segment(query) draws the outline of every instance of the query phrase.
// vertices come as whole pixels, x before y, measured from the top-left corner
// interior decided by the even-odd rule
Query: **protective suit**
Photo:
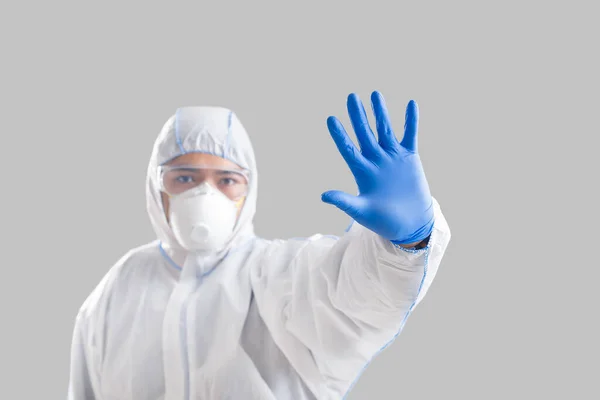
[[[268,240],[255,236],[253,227],[258,185],[254,153],[247,133],[234,113],[220,107],[186,107],[178,110],[166,123],[156,141],[148,166],[146,182],[147,210],[158,240],[129,251],[109,271],[85,301],[77,314],[73,336],[68,398],[72,400],[210,400],[341,399],[347,394],[371,359],[400,333],[408,317],[427,292],[435,276],[450,238],[450,232],[437,201],[432,201],[435,220],[427,247],[420,250],[403,249],[356,222],[340,237],[317,235],[301,240]],[[157,177],[159,166],[187,152],[204,152],[228,159],[250,171],[247,196],[233,232],[223,250],[208,256],[185,251],[175,237],[165,216]]]

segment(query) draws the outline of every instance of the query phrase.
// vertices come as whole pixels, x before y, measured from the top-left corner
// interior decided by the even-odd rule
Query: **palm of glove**
[[[407,105],[404,137],[401,143],[395,137],[381,93],[374,92],[371,97],[373,111],[375,115],[378,141],[371,129],[363,106],[357,95],[351,94],[348,99],[348,112],[361,149],[359,151],[348,136],[339,120],[330,116],[327,122],[330,133],[336,145],[352,172],[359,190],[358,196],[354,196],[338,191],[328,191],[322,195],[323,201],[334,205],[346,213],[357,222],[381,236],[398,244],[414,243],[422,240],[430,235],[433,225],[433,201],[417,150],[418,109],[414,100]]]

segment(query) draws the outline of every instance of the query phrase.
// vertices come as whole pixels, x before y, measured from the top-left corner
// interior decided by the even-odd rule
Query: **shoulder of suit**
[[[154,262],[160,261],[162,257],[161,255],[158,241],[154,241],[134,248],[128,251],[120,258],[116,262],[108,271],[88,296],[80,308],[77,317],[82,318],[88,317],[97,311],[97,309],[106,303],[116,282],[127,278],[138,269]]]

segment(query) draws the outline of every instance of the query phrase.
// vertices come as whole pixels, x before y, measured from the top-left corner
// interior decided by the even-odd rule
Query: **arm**
[[[88,296],[80,308],[76,316],[72,338],[70,361],[70,369],[68,389],[68,400],[102,400],[100,389],[100,364],[102,356],[104,338],[107,304],[111,286],[119,271],[129,257],[131,253],[127,253],[108,272]]]
[[[291,289],[290,300],[284,312],[286,330],[296,338],[310,351],[316,367],[325,378],[328,386],[341,396],[345,393],[371,359],[400,333],[410,314],[426,294],[435,276],[450,238],[450,230],[436,201],[435,206],[435,223],[428,246],[422,250],[411,251],[403,249],[356,223],[349,232],[337,241],[323,238],[314,238],[301,249],[290,265]]]
[[[89,346],[87,345],[88,331],[85,317],[80,312],[76,318],[72,341],[71,351],[69,384],[68,389],[68,400],[96,400],[100,399],[95,389],[95,368],[93,367],[92,356]]]
[[[329,130],[340,152],[351,169],[359,189],[359,196],[352,196],[335,190],[322,194],[323,201],[335,205],[358,222],[341,238],[336,240],[318,235],[313,236],[298,249],[288,242],[277,243],[266,253],[263,269],[254,279],[258,289],[256,297],[263,316],[277,342],[292,364],[318,398],[338,398],[344,395],[369,361],[398,335],[415,306],[422,300],[435,276],[450,238],[450,231],[437,202],[431,195],[417,151],[417,127],[418,115],[416,103],[410,102],[407,108],[404,138],[401,143],[396,140],[381,96],[376,91],[371,98],[379,135],[379,144],[371,131],[362,105],[356,96],[350,95],[348,102],[349,115],[361,147],[360,152],[349,139],[339,121],[332,117],[328,120]],[[425,249],[410,249],[414,244],[427,243]]]
[[[279,347],[316,397],[322,399],[339,399],[350,389],[368,363],[400,333],[411,313],[426,294],[437,272],[451,235],[448,225],[437,202],[434,201],[435,222],[427,247],[420,250],[406,250],[356,223],[339,239],[328,236],[315,235],[302,243],[299,249],[297,241],[283,241],[272,245],[265,254],[260,268],[253,277],[256,298],[261,314]]]

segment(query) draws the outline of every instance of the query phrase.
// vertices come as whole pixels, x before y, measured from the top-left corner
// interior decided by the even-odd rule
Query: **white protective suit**
[[[436,273],[450,238],[449,228],[435,199],[435,225],[427,248],[420,250],[402,249],[356,223],[341,238],[318,235],[302,240],[268,240],[256,237],[253,228],[257,191],[257,173],[253,150],[247,133],[234,113],[221,107],[187,107],[181,109],[166,122],[154,146],[147,173],[147,209],[158,240],[130,251],[113,266],[81,306],[76,319],[72,345],[68,399],[75,400],[208,400],[340,399],[345,396],[371,359],[398,335],[415,306],[423,299]],[[188,255],[176,241],[166,219],[158,187],[157,166],[187,152],[206,152],[226,158],[251,171],[248,196],[226,250],[209,258]]]

